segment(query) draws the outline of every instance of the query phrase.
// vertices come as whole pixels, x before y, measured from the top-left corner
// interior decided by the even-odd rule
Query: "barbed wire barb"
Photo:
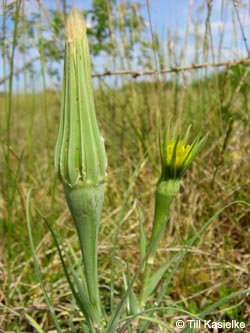
[[[227,61],[209,63],[193,64],[185,66],[178,66],[166,68],[158,71],[152,69],[140,70],[125,70],[107,71],[100,73],[93,73],[92,76],[93,78],[97,78],[109,76],[126,75],[130,75],[135,78],[139,76],[148,75],[154,75],[158,72],[160,74],[176,73],[180,72],[189,71],[205,68],[211,67],[225,67],[230,68],[239,65],[250,65],[250,59],[239,59],[241,60]],[[12,76],[16,76],[20,74],[30,67],[32,63],[39,59],[39,57],[34,58],[22,67],[15,70]],[[9,79],[9,76],[0,79],[0,86]]]

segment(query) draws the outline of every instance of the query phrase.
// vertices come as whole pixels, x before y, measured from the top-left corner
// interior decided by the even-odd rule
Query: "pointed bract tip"
[[[72,42],[78,39],[80,39],[84,37],[86,33],[86,28],[83,16],[81,12],[77,9],[72,9],[69,14],[66,23],[66,36],[67,42]]]

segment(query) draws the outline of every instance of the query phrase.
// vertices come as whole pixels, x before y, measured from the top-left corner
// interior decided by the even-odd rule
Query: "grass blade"
[[[232,293],[229,295],[219,300],[213,304],[207,307],[206,309],[199,313],[199,315],[202,319],[204,317],[212,311],[229,301],[231,301],[230,300],[243,295],[250,294],[250,289],[247,289]]]
[[[31,192],[35,189],[31,188],[28,192],[26,202],[26,216],[28,233],[32,254],[34,260],[34,264],[36,272],[40,285],[42,289],[45,300],[47,304],[54,324],[58,332],[58,333],[62,333],[62,331],[56,316],[53,306],[47,293],[43,281],[41,273],[36,255],[35,250],[32,233],[31,229],[30,212],[30,202]]]
[[[46,224],[53,238],[60,258],[66,278],[68,282],[73,295],[76,300],[77,303],[81,310],[84,314],[86,318],[89,323],[90,327],[92,327],[92,331],[95,332],[94,327],[93,329],[90,319],[90,317],[93,321],[95,318],[91,316],[93,315],[94,316],[91,306],[88,301],[86,294],[82,294],[82,290],[79,279],[76,279],[77,287],[80,289],[78,289],[80,296],[77,293],[74,287],[67,270],[65,262],[63,258],[62,252],[61,252],[59,244],[57,240],[57,238],[53,230],[47,220],[42,214],[42,213],[38,211],[39,214]],[[69,263],[70,267],[71,269],[71,263],[70,265]]]
[[[24,315],[26,319],[29,323],[32,326],[36,329],[38,333],[45,333],[45,332],[41,327],[31,316],[26,313],[25,315],[24,313]]]
[[[143,258],[145,256],[146,252],[147,244],[147,240],[146,235],[143,224],[143,216],[142,212],[141,207],[138,206],[139,221],[140,231],[140,249],[141,257]]]
[[[201,319],[198,315],[194,315],[188,311],[185,310],[181,308],[172,306],[167,306],[169,307],[157,307],[145,310],[136,314],[132,316],[127,317],[123,319],[125,322],[121,327],[119,330],[119,332],[120,332],[124,331],[129,324],[135,319],[137,318],[141,318],[149,320],[152,322],[156,322],[155,319],[152,318],[148,316],[143,316],[147,314],[150,315],[151,315],[156,312],[163,311],[170,311],[173,313],[182,313],[196,319]],[[145,331],[139,331],[142,332],[147,332]]]
[[[198,233],[189,240],[187,246],[180,252],[182,253],[178,253],[172,258],[178,260],[170,273],[167,278],[161,289],[156,301],[156,306],[161,302],[174,275],[183,260],[188,253],[188,252],[191,247],[196,241],[204,232],[207,228],[217,216],[218,216],[226,209],[231,206],[235,204],[242,204],[247,206],[250,207],[250,204],[244,201],[234,201],[225,206],[216,212],[203,226],[198,232]],[[140,332],[145,332],[145,330],[148,325],[148,323],[146,323]]]
[[[121,223],[129,197],[130,194],[135,184],[135,181],[138,176],[145,165],[147,159],[145,158],[138,164],[130,180],[130,184],[124,196],[123,202],[122,205],[118,219],[117,227],[114,238],[113,244],[113,248],[111,256],[111,269],[110,284],[110,288],[111,292],[110,296],[111,312],[114,310],[114,278],[115,258],[115,253],[118,241],[118,237],[121,225]]]

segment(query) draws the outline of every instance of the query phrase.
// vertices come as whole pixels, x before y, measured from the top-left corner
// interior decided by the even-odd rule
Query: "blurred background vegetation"
[[[250,118],[249,2],[232,0],[214,2],[209,0],[192,1],[182,40],[178,28],[169,26],[164,41],[151,23],[151,5],[146,1],[118,0],[92,0],[90,7],[84,11],[88,28],[98,122],[106,143],[108,158],[108,172],[106,184],[106,195],[100,233],[99,258],[100,276],[104,307],[109,308],[110,258],[117,225],[120,224],[115,271],[115,287],[117,300],[124,290],[122,274],[125,266],[133,273],[140,259],[138,244],[140,219],[149,233],[152,226],[155,184],[161,172],[156,127],[157,113],[161,114],[163,123],[170,119],[184,131],[191,122],[194,136],[200,128],[209,133],[208,143],[183,180],[181,193],[171,208],[171,217],[166,236],[158,253],[158,264],[165,262],[187,242],[216,211],[234,200],[249,200],[250,188],[249,172],[250,158],[249,122]],[[69,1],[14,1],[1,0],[1,23],[0,46],[1,53],[0,100],[0,134],[1,144],[0,167],[0,284],[0,332],[35,332],[24,314],[29,314],[46,332],[54,329],[35,273],[27,234],[25,210],[27,190],[35,188],[31,206],[33,234],[44,280],[57,314],[67,333],[71,298],[51,236],[36,210],[39,209],[59,232],[63,241],[69,242],[78,255],[79,249],[74,227],[64,199],[63,190],[56,178],[53,165],[53,155],[59,120],[64,44],[64,24],[66,15],[73,3]],[[175,275],[163,305],[178,304],[194,314],[232,292],[249,288],[250,274],[250,209],[242,205],[235,204],[218,216],[201,239],[194,247]],[[250,296],[235,299],[212,314],[213,318],[250,322]],[[228,38],[226,26],[227,19],[232,26],[231,52],[224,53],[223,39]],[[215,5],[220,18],[220,29],[214,34],[212,21]],[[170,326],[175,316],[163,314]],[[180,70],[181,66],[190,66],[189,70]],[[193,64],[202,65],[200,69],[192,68]],[[244,51],[235,52],[240,44]],[[171,5],[172,1],[166,1],[166,8]],[[74,314],[76,324],[80,315]],[[144,75],[148,69],[152,75]],[[192,57],[187,54],[191,47]],[[140,172],[134,175],[139,166]],[[80,6],[84,9],[84,0]]]

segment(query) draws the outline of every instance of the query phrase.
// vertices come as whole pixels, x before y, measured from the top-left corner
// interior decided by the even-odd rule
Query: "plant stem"
[[[143,297],[144,291],[148,284],[150,279],[152,267],[154,263],[154,260],[157,249],[164,234],[168,220],[167,217],[169,208],[172,202],[176,195],[179,191],[180,183],[178,179],[174,180],[170,180],[166,181],[160,181],[156,187],[155,200],[155,209],[153,226],[150,241],[148,246],[151,250],[146,263],[143,276],[141,292],[140,297],[140,310],[144,307],[146,301]]]
[[[102,209],[104,192],[104,184],[94,186],[77,187],[71,188],[68,186],[64,187],[66,198],[71,212],[74,219],[80,243],[84,266],[89,298],[89,300],[92,305],[98,319],[99,319],[98,326],[101,326],[101,311],[99,291],[98,280],[97,257],[97,243],[98,239],[99,223]]]

